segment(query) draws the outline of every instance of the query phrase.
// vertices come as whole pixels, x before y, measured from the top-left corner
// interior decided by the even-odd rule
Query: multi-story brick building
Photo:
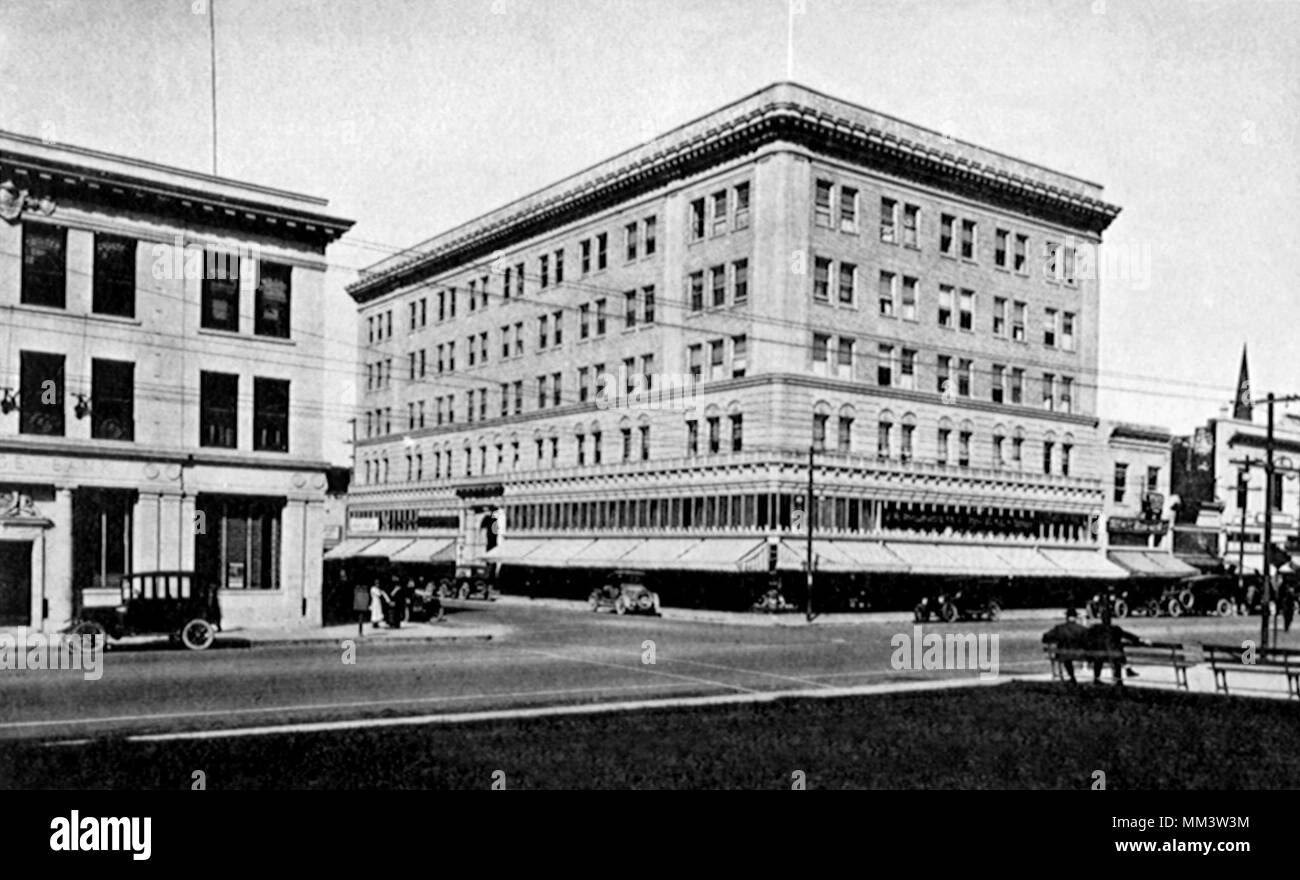
[[[809,454],[814,455],[816,565],[826,583],[862,585],[861,576],[1115,577],[1090,528],[1104,502],[1096,407],[1098,291],[1093,258],[1102,232],[1118,213],[1094,184],[962,142],[792,84],[777,84],[380,263],[349,289],[359,308],[363,372],[350,542],[339,551],[426,558],[459,542],[458,559],[493,558],[534,582],[559,568],[565,578],[616,567],[799,575]],[[663,578],[668,591],[700,579]]]
[[[1102,468],[1103,479],[1108,479],[1100,531],[1105,537],[1109,558],[1139,578],[1172,579],[1195,575],[1199,571],[1172,554],[1172,522],[1176,500],[1170,493],[1172,473],[1171,460],[1172,434],[1159,426],[1102,421],[1099,429],[1106,442],[1106,461]]]
[[[193,568],[220,585],[225,626],[320,622],[322,517],[327,467],[320,448],[324,418],[346,419],[346,408],[334,406],[323,352],[325,247],[352,224],[326,214],[323,200],[0,132],[0,500],[0,625],[60,629],[85,605],[116,604],[123,573]]]

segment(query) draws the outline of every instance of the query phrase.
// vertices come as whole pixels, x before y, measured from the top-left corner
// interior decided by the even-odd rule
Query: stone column
[[[72,576],[72,488],[68,486],[56,486],[54,502],[49,510],[49,518],[54,524],[46,534],[44,568],[45,576],[43,590],[45,606],[39,628],[51,633],[70,626],[74,602]]]
[[[141,490],[134,509],[133,522],[133,548],[132,571],[139,572],[155,570],[160,569],[160,493]]]

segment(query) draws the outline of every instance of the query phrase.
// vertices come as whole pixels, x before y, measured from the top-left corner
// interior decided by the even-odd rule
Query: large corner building
[[[861,599],[951,575],[988,577],[1028,585],[1126,576],[1103,556],[1095,525],[1103,507],[1106,458],[1096,416],[1099,310],[1095,249],[1117,212],[1096,184],[999,154],[790,83],[769,87],[377,264],[349,289],[360,310],[361,400],[348,536],[334,556],[375,554],[406,562],[497,561],[502,578],[581,594],[589,578],[618,567],[655,571],[666,601],[746,601],[754,585],[785,577],[798,592],[810,515],[819,588]],[[812,454],[814,508],[804,511]]]

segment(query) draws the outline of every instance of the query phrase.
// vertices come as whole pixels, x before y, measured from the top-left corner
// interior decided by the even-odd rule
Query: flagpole
[[[211,132],[212,172],[215,177],[218,173],[217,114],[217,95],[215,41],[215,0],[208,0],[210,49],[211,118]]]

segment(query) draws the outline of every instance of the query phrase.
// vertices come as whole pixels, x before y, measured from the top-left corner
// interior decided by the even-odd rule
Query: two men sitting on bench
[[[1137,676],[1136,671],[1131,668],[1125,669],[1124,647],[1128,645],[1147,644],[1145,640],[1113,624],[1108,602],[1103,608],[1101,622],[1086,628],[1079,624],[1077,612],[1072,608],[1067,609],[1065,622],[1054,627],[1042,636],[1043,642],[1068,651],[1085,651],[1097,655],[1092,660],[1095,684],[1100,684],[1102,670],[1108,659],[1113,668],[1115,684],[1123,686],[1125,670],[1129,676]],[[1077,683],[1072,658],[1061,658],[1061,662],[1070,683]]]

